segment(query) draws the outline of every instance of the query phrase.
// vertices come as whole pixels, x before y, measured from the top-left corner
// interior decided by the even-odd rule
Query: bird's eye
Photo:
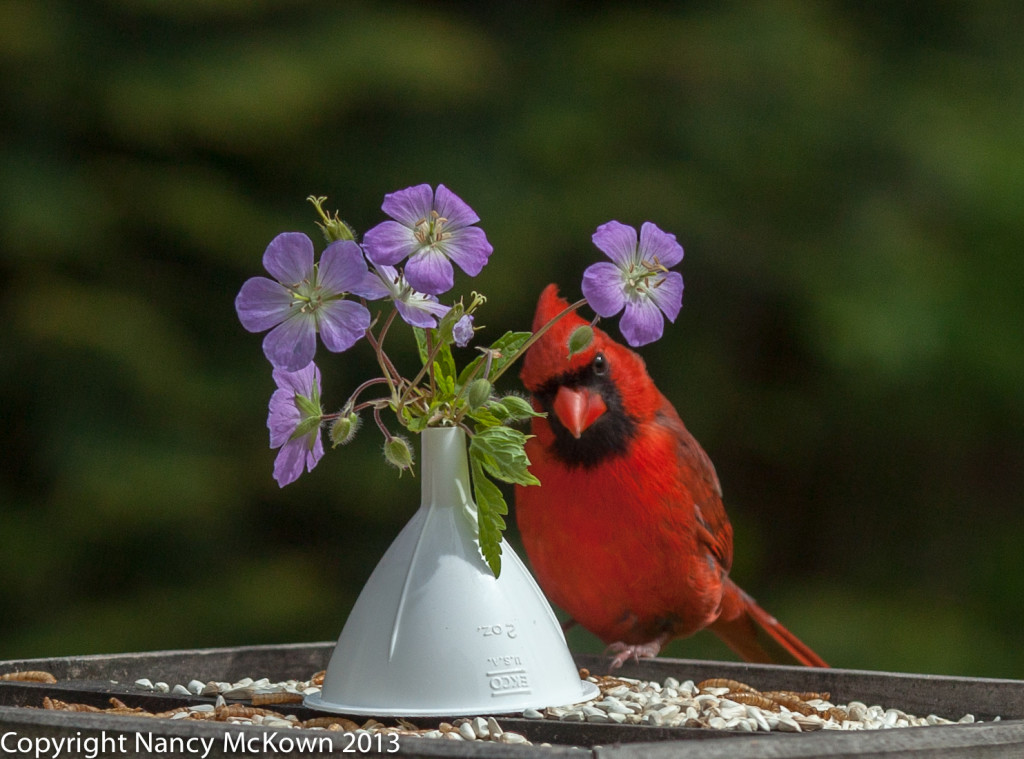
[[[609,366],[609,362],[603,353],[597,353],[593,360],[592,365],[594,373],[598,376],[602,376],[608,373]]]

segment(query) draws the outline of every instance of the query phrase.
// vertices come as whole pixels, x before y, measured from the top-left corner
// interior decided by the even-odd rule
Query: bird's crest
[[[550,379],[588,364],[593,358],[598,341],[607,337],[601,330],[595,328],[595,341],[583,351],[569,358],[569,338],[577,328],[589,324],[574,311],[560,319],[532,346],[525,356],[520,376],[527,389],[533,391]],[[556,284],[549,284],[540,295],[533,323],[533,332],[537,331],[571,305],[559,295]]]

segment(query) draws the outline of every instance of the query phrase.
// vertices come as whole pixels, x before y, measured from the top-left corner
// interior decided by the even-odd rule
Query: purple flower
[[[682,260],[683,252],[674,235],[664,232],[651,222],[642,224],[638,242],[636,229],[615,220],[599,226],[592,237],[594,244],[615,263],[597,262],[585,270],[582,283],[582,292],[596,313],[603,317],[611,317],[625,309],[619,328],[629,344],[635,347],[659,340],[663,331],[663,314],[673,323],[681,308],[683,282],[681,274],[667,270]]]
[[[467,204],[443,185],[438,185],[436,194],[427,183],[386,195],[381,208],[394,220],[386,221],[365,232],[363,240],[367,256],[375,265],[394,266],[409,256],[404,273],[412,287],[424,293],[437,295],[448,291],[454,284],[452,261],[471,277],[479,274],[493,250],[482,229],[472,226],[480,219]]]
[[[472,339],[474,334],[473,322],[475,318],[469,314],[465,314],[457,321],[453,327],[453,340],[456,345],[463,348],[467,346]]]
[[[360,247],[353,241],[335,241],[325,249],[318,264],[314,264],[313,242],[303,233],[282,233],[272,240],[263,256],[264,267],[277,281],[262,277],[253,277],[244,283],[235,301],[236,310],[243,326],[251,333],[271,329],[263,341],[264,353],[274,367],[294,372],[308,365],[315,356],[317,331],[328,351],[340,352],[349,348],[364,334],[371,321],[369,311],[361,304],[344,298],[349,293],[369,298],[377,297],[376,276],[370,273]]]
[[[378,298],[390,298],[404,321],[413,326],[425,328],[433,328],[437,326],[438,320],[448,313],[450,307],[439,303],[435,296],[416,291],[394,267],[379,264],[376,268],[378,275],[377,284],[379,291]]]
[[[281,488],[296,480],[302,473],[304,466],[307,471],[312,471],[324,453],[320,430],[323,413],[320,402],[320,372],[315,363],[311,362],[296,373],[277,368],[272,372],[277,388],[270,399],[267,424],[270,434],[270,448],[280,448],[274,464],[274,478]]]

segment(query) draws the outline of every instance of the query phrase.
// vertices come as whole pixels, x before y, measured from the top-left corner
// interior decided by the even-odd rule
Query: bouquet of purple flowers
[[[302,232],[285,232],[272,239],[262,256],[265,269],[274,278],[254,277],[244,283],[234,303],[242,325],[250,332],[269,331],[262,342],[277,387],[269,402],[270,447],[278,449],[273,476],[282,487],[314,468],[324,454],[322,432],[326,428],[333,447],[350,442],[358,431],[362,413],[370,413],[384,439],[384,458],[401,471],[413,469],[413,450],[407,438],[391,429],[382,416],[389,411],[397,424],[413,434],[434,426],[459,426],[466,430],[482,554],[496,575],[500,572],[500,543],[507,506],[494,480],[524,485],[538,484],[523,448],[528,436],[511,425],[539,414],[528,401],[514,393],[498,394],[494,384],[556,320],[588,303],[600,318],[623,313],[619,328],[630,345],[637,346],[657,340],[663,332],[663,315],[673,322],[681,307],[683,283],[680,273],[669,271],[684,255],[674,236],[645,221],[640,231],[613,220],[599,226],[592,242],[611,259],[586,268],[581,287],[584,297],[534,333],[506,331],[459,370],[451,346],[468,347],[476,337],[475,314],[487,299],[477,292],[446,305],[438,299],[454,287],[455,265],[471,277],[480,273],[494,251],[473,210],[447,187],[423,184],[386,195],[382,208],[389,218],[365,232],[361,244],[351,226],[323,210],[324,197],[311,197],[327,245],[316,262],[313,242]],[[381,374],[358,385],[338,412],[324,413],[321,397],[321,372],[315,361],[318,335],[327,351],[345,352],[364,337],[374,352]],[[413,328],[421,362],[409,378],[390,360],[383,343],[397,319]],[[585,349],[593,335],[589,327],[581,327],[571,336],[566,355]]]

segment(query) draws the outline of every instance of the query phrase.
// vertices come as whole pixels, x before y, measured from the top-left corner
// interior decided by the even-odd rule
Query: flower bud
[[[355,240],[355,233],[351,226],[336,216],[327,219],[325,223],[317,223],[328,243],[341,240]]]
[[[539,415],[533,408],[529,401],[512,393],[501,398],[502,403],[508,411],[509,419],[513,421],[518,421]]]
[[[571,334],[568,341],[569,358],[587,349],[593,341],[594,335],[593,328],[589,325],[583,325],[576,328]]]
[[[347,415],[343,415],[338,417],[330,428],[330,438],[332,442],[332,447],[346,444],[354,438],[361,424],[361,418],[354,412]]]
[[[386,461],[390,464],[403,471],[412,469],[413,459],[413,452],[409,443],[404,437],[398,436],[393,436],[384,443],[384,454]]]
[[[470,383],[467,394],[467,400],[469,408],[471,411],[479,408],[489,400],[492,390],[492,385],[487,379],[479,378]]]

